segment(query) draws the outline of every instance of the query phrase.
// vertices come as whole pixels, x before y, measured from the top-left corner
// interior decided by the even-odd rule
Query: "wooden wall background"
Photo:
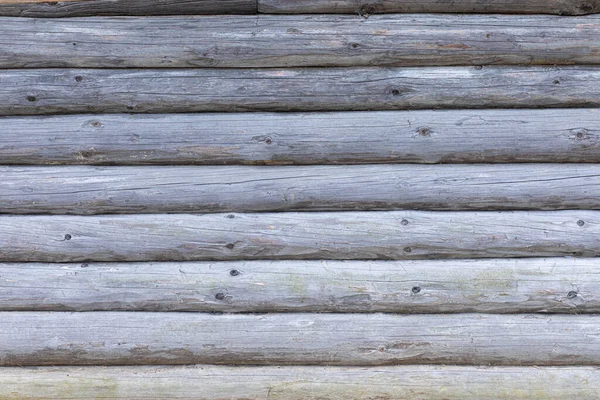
[[[70,1],[0,0],[0,399],[588,399],[597,399],[600,386],[600,166],[600,17],[599,0],[74,0]]]

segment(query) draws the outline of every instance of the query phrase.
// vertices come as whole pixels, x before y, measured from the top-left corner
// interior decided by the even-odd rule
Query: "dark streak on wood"
[[[118,0],[74,0],[54,2],[50,1],[17,1],[5,0],[0,3],[0,16],[29,17],[47,18],[52,17],[76,17],[120,15],[179,15],[202,14],[255,14],[257,10],[257,0],[251,0]]]

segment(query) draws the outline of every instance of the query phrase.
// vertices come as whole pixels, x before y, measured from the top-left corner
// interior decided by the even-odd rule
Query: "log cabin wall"
[[[597,0],[159,0],[74,0],[70,1],[0,0],[0,399],[512,399],[597,399],[600,388],[600,147],[600,13]]]

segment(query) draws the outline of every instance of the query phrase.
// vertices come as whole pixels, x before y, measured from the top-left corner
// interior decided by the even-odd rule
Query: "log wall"
[[[0,399],[422,399],[597,399],[600,386],[600,280],[597,266],[600,249],[600,2],[596,0],[157,0],[0,0]]]

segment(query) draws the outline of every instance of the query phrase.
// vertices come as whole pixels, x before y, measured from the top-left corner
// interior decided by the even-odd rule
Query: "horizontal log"
[[[600,162],[600,109],[516,110],[464,110],[314,113],[257,113],[138,115],[80,115],[37,117],[7,117],[2,120],[2,140],[0,144],[0,164],[94,164],[98,165],[205,164],[275,164],[422,163],[586,162],[595,163]]]
[[[582,400],[596,400],[600,385],[600,374],[596,367],[481,367],[445,366],[339,367],[295,366],[261,367],[197,365],[190,366],[78,367],[0,368],[0,397],[39,400],[64,398],[85,400],[100,398],[108,400],[175,399],[215,400],[224,398],[233,400],[264,399],[308,400],[329,399],[361,400],[365,399],[432,400],[496,399],[513,400],[547,400],[559,398],[574,398]]]
[[[38,17],[42,18],[53,17],[64,17],[114,15],[176,15],[181,14],[185,15],[192,14],[255,14],[257,10],[257,0],[155,0],[151,1],[145,0],[67,0],[55,2],[40,0],[1,0],[0,5],[0,16],[27,17]]]
[[[0,213],[19,214],[85,214],[210,212],[317,211],[414,209],[427,210],[530,210],[600,209],[600,166],[593,164],[524,164],[496,165],[478,164],[474,165],[367,165],[345,166],[184,166],[104,167],[82,166],[21,167],[16,166],[0,167]]]
[[[190,364],[313,365],[336,365],[463,364],[556,366],[563,365],[600,365],[600,318],[597,314],[583,315],[546,315],[534,314],[512,315],[477,314],[443,315],[341,314],[298,313],[294,314],[235,314],[111,312],[76,313],[48,312],[0,312],[0,366],[53,365],[98,365]]]
[[[600,211],[509,212],[450,212],[397,211],[389,212],[275,213],[243,214],[167,214],[96,216],[0,216],[0,261],[11,262],[161,261],[237,260],[256,259],[394,259],[583,256],[595,257],[600,254]]]
[[[472,312],[503,313],[539,312],[550,313],[600,313],[600,273],[595,259],[548,258],[544,259],[523,259],[395,261],[256,261],[194,263],[154,263],[0,264],[0,311],[186,311],[219,312],[366,312],[423,313]]]
[[[222,67],[226,68],[277,67],[494,65],[534,64],[543,65],[600,64],[600,15],[580,17],[484,15],[400,14],[369,17],[332,15],[272,16],[235,16],[107,18],[44,19],[10,18],[3,19],[3,35],[0,41],[0,68],[168,68]]]
[[[234,111],[303,111],[381,110],[439,108],[493,108],[600,107],[600,67],[573,66],[560,68],[526,67],[485,67],[481,69],[470,67],[388,68],[377,67],[367,68],[247,69],[117,70],[60,69],[0,70],[0,115],[22,115],[68,113],[140,113]]]
[[[528,1],[510,0],[454,0],[450,2],[445,0],[258,0],[258,11],[264,13],[287,14],[325,13],[347,13],[351,14],[358,13],[364,16],[381,13],[494,13],[580,15],[600,12],[600,3],[596,0],[587,1],[573,0],[532,0]]]

